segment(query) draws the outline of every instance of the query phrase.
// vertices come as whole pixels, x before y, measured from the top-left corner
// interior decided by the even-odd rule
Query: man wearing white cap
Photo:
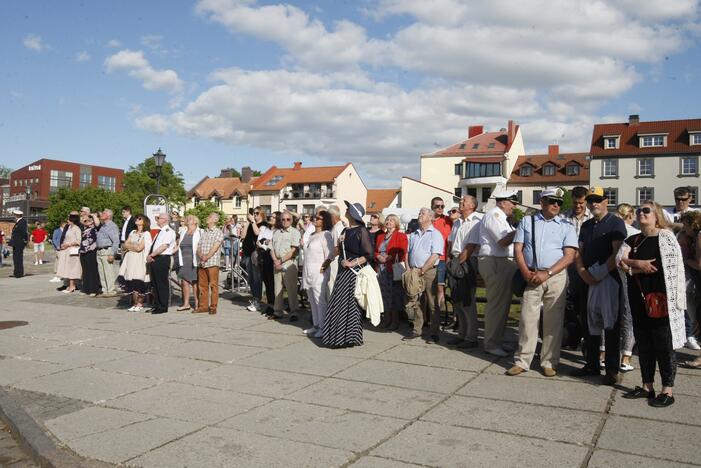
[[[575,228],[570,222],[560,216],[560,210],[563,203],[563,190],[556,188],[543,190],[540,201],[541,212],[523,219],[519,224],[514,239],[514,254],[516,263],[527,284],[522,298],[519,328],[519,346],[515,356],[515,365],[507,371],[507,375],[518,375],[529,369],[536,350],[538,339],[538,325],[542,307],[542,318],[543,339],[540,364],[546,377],[555,377],[560,354],[566,298],[567,276],[567,267],[574,261],[575,253],[578,248],[578,240]]]
[[[507,219],[511,216],[517,201],[517,192],[513,190],[504,190],[493,193],[496,200],[496,207],[492,208],[484,215],[480,232],[480,247],[478,269],[485,283],[487,302],[485,313],[484,348],[487,353],[497,356],[504,357],[509,354],[502,348],[502,341],[512,297],[511,284],[516,267],[513,258],[513,242],[515,231]]]
[[[11,233],[10,244],[13,249],[13,274],[15,278],[20,278],[24,276],[23,256],[25,248],[28,242],[28,227],[27,220],[23,216],[23,212],[17,209],[12,212],[17,217]]]

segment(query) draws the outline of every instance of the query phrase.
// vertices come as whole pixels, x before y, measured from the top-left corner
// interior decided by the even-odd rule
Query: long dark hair
[[[282,223],[282,218],[281,220],[282,212],[280,211],[276,211],[273,213],[275,217],[274,228],[277,229],[281,229],[283,228]]]
[[[322,218],[322,230],[325,231],[330,231],[333,227],[333,220],[332,216],[329,212],[325,210],[322,210],[317,213],[317,216],[321,216]]]
[[[150,231],[150,218],[142,214],[137,214],[139,215],[136,215],[135,219],[137,219],[141,218],[143,221],[143,227],[142,232],[146,232]]]
[[[81,227],[80,216],[76,214],[70,214],[68,218],[68,221],[74,225],[78,227]]]

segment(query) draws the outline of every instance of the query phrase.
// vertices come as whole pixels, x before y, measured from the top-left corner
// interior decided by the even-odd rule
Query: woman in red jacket
[[[378,267],[378,279],[382,294],[385,313],[379,327],[395,331],[399,325],[399,311],[403,308],[405,295],[402,284],[401,277],[406,270],[408,247],[408,237],[400,231],[400,219],[395,215],[391,214],[386,217],[385,222],[386,231],[378,233],[376,243],[375,256]]]

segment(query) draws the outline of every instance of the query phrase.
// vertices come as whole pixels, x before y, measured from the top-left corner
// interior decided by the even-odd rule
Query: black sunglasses
[[[689,201],[690,199],[690,197],[686,197],[684,198],[678,197],[680,198],[675,198],[676,203],[677,202],[682,201]]]
[[[605,198],[597,197],[589,197],[586,199],[587,203],[593,203],[597,204],[602,202],[604,199]]]
[[[440,208],[444,208],[446,206],[442,204],[438,205],[439,204],[435,205],[434,204],[434,209]]]
[[[563,205],[564,201],[560,199],[544,198],[544,200],[547,204],[556,205],[560,207]]]
[[[642,213],[645,214],[649,214],[653,211],[652,210],[650,207],[644,207],[636,209],[636,214],[639,215]]]
[[[457,213],[458,211],[457,209],[454,209],[450,210],[450,213]]]

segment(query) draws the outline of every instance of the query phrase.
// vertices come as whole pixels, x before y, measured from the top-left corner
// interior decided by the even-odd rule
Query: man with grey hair
[[[286,210],[281,213],[280,220],[283,228],[275,230],[272,239],[271,257],[274,265],[274,290],[275,294],[274,307],[274,317],[283,318],[284,302],[283,290],[286,290],[290,308],[290,321],[296,321],[299,307],[297,298],[298,294],[297,280],[298,276],[298,269],[295,259],[298,254],[301,237],[299,230],[292,226],[293,216],[290,211]]]
[[[120,241],[120,234],[118,226],[113,221],[113,211],[110,209],[104,209],[99,215],[99,221],[95,223],[97,232],[97,263],[102,291],[101,297],[113,297],[117,295],[116,286],[117,273],[114,263],[115,257],[119,249]]]
[[[424,321],[423,312],[420,306],[421,296],[425,293],[427,297],[427,301],[430,317],[430,337],[426,341],[430,343],[438,343],[440,321],[439,308],[437,298],[438,288],[436,270],[440,257],[443,253],[445,241],[442,235],[433,225],[434,216],[432,211],[427,208],[421,208],[418,216],[419,228],[410,235],[408,251],[409,263],[412,275],[416,275],[422,279],[420,283],[422,287],[415,296],[407,296],[406,312],[411,316],[413,311],[413,333],[403,339],[410,340],[421,336]]]
[[[201,230],[197,253],[198,261],[198,296],[199,308],[193,313],[202,313],[207,312],[211,315],[216,314],[218,303],[218,290],[220,259],[220,251],[223,241],[223,231],[216,226],[220,218],[218,213],[214,212],[209,214],[206,221],[207,227]],[[211,303],[210,300],[210,290],[211,292]]]

